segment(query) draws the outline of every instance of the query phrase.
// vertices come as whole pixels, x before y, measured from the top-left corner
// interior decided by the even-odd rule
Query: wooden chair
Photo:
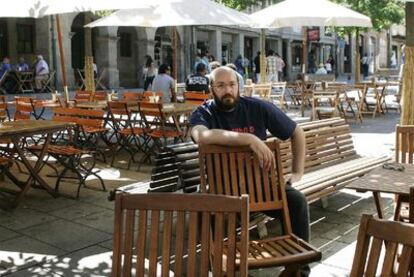
[[[123,149],[128,153],[130,157],[128,161],[128,171],[130,168],[131,162],[135,162],[135,155],[140,151],[146,153],[148,138],[145,134],[146,134],[145,130],[142,125],[142,121],[135,118],[129,110],[126,102],[116,101],[108,101],[109,115],[114,131],[115,141],[112,156],[111,167],[114,164],[116,155],[119,152]]]
[[[409,276],[408,272],[412,269],[412,256],[414,252],[414,225],[407,223],[376,219],[371,215],[364,214],[361,219],[356,248],[350,277],[377,276],[376,273],[381,268],[381,276]],[[393,271],[398,247],[402,247],[402,252],[398,264],[397,274],[395,275]],[[383,257],[381,254],[382,249],[386,249]],[[382,264],[382,268],[377,267]]]
[[[144,92],[143,92],[142,96],[142,100],[140,101],[143,101],[150,102],[151,98],[151,97],[155,96],[158,97],[158,102],[161,103],[162,103],[163,97],[163,93],[161,92],[154,92],[150,91],[146,91]]]
[[[184,98],[186,103],[190,103],[198,105],[204,104],[203,103],[210,98],[208,92],[207,94],[199,92],[186,91],[185,93],[184,91]]]
[[[266,100],[270,100],[270,96],[272,88],[272,84],[270,83],[265,83],[263,84],[255,84],[254,89],[253,95],[256,95],[260,97],[261,99]]]
[[[53,92],[54,91],[52,87],[52,81],[56,73],[57,72],[53,70],[49,72],[49,75],[47,79],[42,81],[41,85],[42,83],[41,91],[49,92]]]
[[[209,276],[210,269],[213,276],[236,276],[236,270],[240,272],[237,276],[247,277],[247,265],[246,258],[248,235],[247,217],[248,213],[248,196],[236,197],[198,194],[192,195],[161,193],[152,193],[150,194],[136,194],[132,195],[120,194],[116,195],[113,243],[112,277],[131,276],[131,272],[135,271],[134,276],[168,276],[172,273],[176,276]]]
[[[96,92],[92,93],[92,101],[106,101],[107,99],[107,92],[105,91],[94,91]]]
[[[107,131],[103,126],[103,121],[97,117],[103,116],[104,111],[96,111],[73,108],[55,108],[52,120],[65,122],[76,123],[76,127],[71,134],[69,134],[70,139],[59,144],[52,144],[47,148],[46,153],[56,159],[64,168],[59,172],[56,167],[46,161],[45,164],[54,169],[57,179],[55,185],[55,190],[58,191],[62,179],[76,179],[78,183],[76,198],[79,197],[81,186],[86,187],[86,179],[93,174],[99,181],[104,192],[106,189],[103,179],[97,174],[100,170],[95,170],[96,158],[95,158],[97,152],[103,155],[105,154],[100,152],[96,137]],[[30,146],[29,150],[35,155],[44,147],[40,145]],[[91,157],[88,162],[83,162],[83,157]],[[66,173],[71,172],[77,177],[70,176]]]
[[[272,85],[272,90],[270,96],[270,100],[280,108],[280,109],[285,110],[288,108],[285,95],[286,87],[286,82],[273,82]]]
[[[253,153],[249,147],[240,147],[209,145],[199,145],[200,174],[201,178],[201,192],[239,196],[245,193],[249,195],[251,212],[280,211],[282,219],[284,234],[279,236],[249,242],[248,259],[248,268],[285,266],[284,275],[291,276],[298,272],[299,268],[305,264],[316,261],[321,260],[321,253],[304,241],[293,234],[287,204],[279,144],[275,139],[266,143],[276,157],[276,168],[269,171],[264,170],[260,168],[258,159]]]
[[[17,97],[16,95],[15,100],[15,107],[14,120],[26,120],[30,119],[33,114],[34,116],[34,108],[35,110],[33,98],[29,97]]]
[[[7,105],[6,97],[4,95],[0,95],[0,119],[1,123],[3,121],[10,120],[10,114],[8,108],[8,103]]]
[[[122,95],[123,95],[123,99],[129,101],[139,101],[142,97],[142,93],[134,92],[123,92]]]
[[[151,103],[144,101],[140,101],[138,105],[139,115],[143,122],[143,127],[145,131],[145,136],[148,136],[153,143],[141,161],[144,161],[149,159],[151,155],[155,154],[155,151],[161,149],[161,147],[166,145],[168,140],[173,139],[176,143],[179,139],[184,142],[184,137],[185,135],[176,124],[166,117],[162,111],[163,105],[162,103]],[[152,144],[148,141],[148,145]]]
[[[414,125],[397,125],[396,128],[395,153],[395,162],[400,163],[414,164]],[[395,220],[408,220],[408,197],[396,196],[395,199],[396,203],[395,212]]]
[[[339,93],[336,91],[313,91],[312,98],[312,120],[329,118],[339,116]]]

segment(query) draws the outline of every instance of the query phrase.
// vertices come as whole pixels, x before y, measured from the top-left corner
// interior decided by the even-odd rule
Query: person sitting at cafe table
[[[315,74],[320,75],[325,75],[327,74],[327,70],[325,68],[323,63],[320,63],[319,66],[318,70],[315,72]]]
[[[10,60],[8,57],[4,57],[3,61],[0,68],[0,78],[1,82],[0,84],[2,91],[3,95],[5,93],[11,93],[15,92],[13,91],[16,85],[16,81],[15,78],[9,75],[3,76],[6,74],[11,71],[11,67]]]
[[[29,71],[29,67],[28,63],[26,63],[25,59],[22,57],[19,58],[19,62],[20,63],[16,64],[16,70],[19,72],[25,72]]]
[[[37,58],[35,65],[35,88],[38,93],[42,88],[42,83],[48,79],[49,77],[49,67],[46,61],[44,60],[42,55],[38,55]]]
[[[207,71],[206,67],[204,63],[198,63],[196,69],[196,73],[189,76],[186,81],[186,91],[193,91],[207,93],[209,92],[209,79],[210,78],[206,77]]]
[[[165,64],[161,64],[158,70],[158,74],[154,79],[152,85],[152,91],[156,92],[160,92],[164,93],[162,99],[164,103],[175,102],[176,100],[175,85],[175,81],[170,75],[171,71],[171,67],[169,65]]]
[[[191,136],[196,143],[210,145],[216,144],[220,145],[249,146],[258,158],[261,167],[268,170],[276,163],[273,154],[263,141],[267,139],[267,130],[274,136],[282,140],[291,139],[292,155],[292,173],[287,178],[286,195],[294,234],[309,242],[309,214],[307,200],[301,192],[290,185],[301,180],[304,171],[305,151],[305,136],[301,127],[288,117],[277,107],[269,102],[250,97],[240,96],[237,72],[227,67],[219,67],[210,74],[211,92],[214,98],[205,102],[192,113],[190,120],[190,126],[192,127]],[[307,276],[310,268],[305,265],[302,269],[302,276]],[[274,218],[278,216],[275,212],[270,211],[265,213]]]

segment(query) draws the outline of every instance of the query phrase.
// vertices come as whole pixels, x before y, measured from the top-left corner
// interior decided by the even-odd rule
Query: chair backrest
[[[131,276],[131,272],[135,271],[134,276],[169,276],[172,270],[175,276],[207,276],[210,269],[214,276],[235,276],[236,258],[240,265],[240,276],[247,276],[247,251],[248,231],[247,227],[248,205],[248,196],[236,197],[195,194],[190,195],[161,193],[152,193],[150,194],[120,194],[116,195],[113,244],[112,277]],[[241,218],[240,241],[238,237],[238,226],[237,217]],[[241,255],[236,257],[236,242]],[[225,247],[227,253],[222,253]]]
[[[201,183],[201,191],[206,193],[221,194],[237,196],[248,193],[250,201],[250,211],[261,211],[278,210],[282,211],[285,233],[291,233],[291,224],[289,219],[286,199],[279,144],[276,140],[265,142],[275,156],[276,163],[275,168],[268,171],[261,168],[257,157],[248,146],[240,147],[209,145],[199,145],[199,156]]]
[[[184,98],[186,103],[189,103],[201,105],[205,101],[208,99],[209,99],[209,94],[202,93],[200,92],[199,92],[188,91],[184,92]]]
[[[137,100],[137,101],[141,99],[142,97],[142,93],[134,92],[125,92],[121,93],[123,94],[123,99],[126,100]]]
[[[0,121],[9,120],[10,120],[9,110],[8,109],[8,105],[6,100],[6,96],[2,95],[0,95]]]
[[[409,276],[408,273],[411,269],[412,265],[412,255],[414,252],[414,225],[407,223],[377,219],[370,215],[364,214],[361,219],[354,259],[350,276],[352,277],[367,276],[380,276],[375,273],[380,270],[381,276]],[[395,260],[397,259],[396,255],[398,247],[402,247],[402,251],[399,257],[397,275],[393,274]],[[385,249],[385,255],[381,255],[381,249]],[[382,265],[382,268],[378,268],[378,265]]]
[[[149,91],[145,91],[144,93],[143,91],[142,97],[142,101],[145,101],[150,102],[150,97],[157,96],[158,96],[158,102],[162,103],[163,97],[163,93],[161,92],[155,92]]]
[[[258,95],[262,98],[269,98],[269,97],[271,93],[272,84],[270,83],[265,83],[263,84],[255,84],[254,89],[254,94]]]
[[[403,126],[397,125],[396,128],[395,154],[395,161],[401,163],[406,163],[413,164],[414,152],[414,125],[405,125]]]
[[[31,114],[33,113],[34,109],[34,105],[33,98],[29,97],[27,97],[15,96],[15,107],[14,120],[26,120],[31,118]]]
[[[68,122],[72,122],[83,126],[98,127],[103,127],[105,122],[104,121],[105,112],[101,110],[92,110],[77,108],[65,108],[59,107],[52,110],[54,111],[53,120]]]
[[[90,91],[76,90],[75,92],[74,101],[77,102],[82,102],[91,101],[92,99],[92,92]]]
[[[107,100],[107,92],[105,91],[95,91],[92,95],[92,100],[95,101],[102,101]]]

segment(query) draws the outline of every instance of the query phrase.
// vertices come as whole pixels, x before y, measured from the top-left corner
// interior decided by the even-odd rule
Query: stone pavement
[[[79,201],[62,197],[53,198],[41,190],[31,189],[19,207],[12,211],[0,211],[0,275],[11,276],[110,276],[113,222],[113,202],[107,201],[108,192],[82,188]],[[375,213],[375,207],[370,193],[359,194],[349,190],[344,190],[328,198],[329,206],[323,209],[318,202],[310,206],[311,220],[312,243],[323,252],[323,260],[319,263],[313,264],[312,276],[348,276],[351,266],[360,217],[362,213]],[[399,114],[392,112],[374,119],[366,118],[362,124],[351,123],[356,148],[360,154],[373,155],[391,154],[394,143],[394,128],[399,119]],[[100,164],[101,174],[109,190],[118,186],[149,179],[150,167],[143,167],[140,172],[133,170],[128,171]],[[251,276],[275,276],[277,270],[271,269],[249,271]],[[392,198],[388,195],[385,199],[385,214],[390,217],[392,213]],[[74,195],[75,186],[61,185],[63,192]],[[99,188],[98,181],[90,179],[88,185]],[[48,179],[52,185],[53,179]]]

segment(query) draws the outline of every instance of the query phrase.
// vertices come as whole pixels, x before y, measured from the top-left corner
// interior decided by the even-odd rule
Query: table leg
[[[383,217],[382,208],[380,200],[380,193],[378,192],[373,192],[373,195],[377,211],[378,215],[378,216],[381,220]]]
[[[52,135],[51,133],[47,133],[46,140],[36,162],[34,168],[30,163],[25,156],[24,153],[19,144],[19,138],[13,136],[11,139],[18,154],[22,162],[25,166],[28,171],[29,171],[30,175],[23,187],[16,197],[12,205],[16,207],[21,200],[32,184],[32,180],[36,180],[42,188],[43,188],[50,194],[55,197],[57,196],[56,192],[49,186],[47,184],[44,180],[39,174],[38,170],[39,171],[48,147],[50,143]]]

